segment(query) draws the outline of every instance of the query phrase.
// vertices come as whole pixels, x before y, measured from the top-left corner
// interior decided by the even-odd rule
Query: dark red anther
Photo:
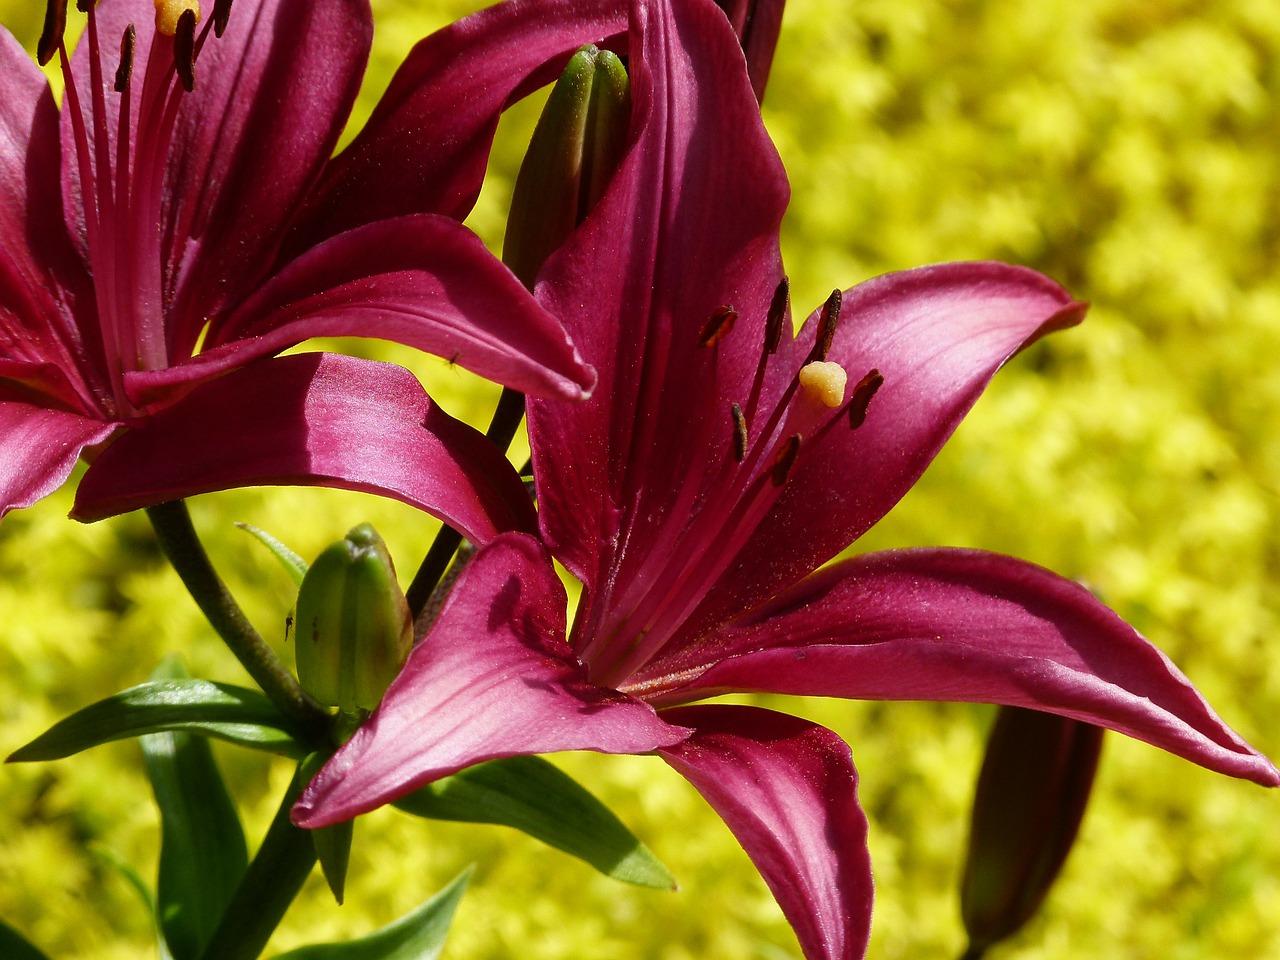
[[[221,38],[227,27],[232,5],[232,0],[216,0],[212,16],[213,17],[214,31],[216,37]]]
[[[196,12],[188,7],[179,17],[174,37],[174,47],[175,69],[185,91],[189,93],[194,90],[195,80],[194,66],[195,58],[195,38]]]
[[[119,93],[125,93],[131,77],[136,41],[136,32],[134,24],[129,24],[122,36],[120,63],[115,75],[114,86],[115,91]]]
[[[834,289],[824,305],[819,317],[817,334],[812,359],[818,361],[825,361],[831,347],[838,324],[842,301],[842,292],[838,289]]]
[[[77,0],[77,8],[79,12],[86,13],[91,9],[89,8],[96,6],[97,0]]]
[[[50,61],[61,45],[66,25],[67,0],[49,0],[47,5],[44,23],[37,47],[37,59],[40,65],[45,65]]]
[[[727,305],[717,308],[703,326],[698,342],[700,347],[707,347],[716,345],[731,332],[738,316],[737,312],[733,307]]]
[[[789,306],[789,278],[784,275],[774,292],[767,316],[765,347],[766,354],[771,355],[776,353],[780,344]]]
[[[877,369],[873,369],[863,377],[855,387],[849,403],[849,421],[851,429],[855,429],[861,426],[865,421],[870,402],[884,382],[884,377]]]
[[[746,458],[749,437],[745,417],[739,405],[734,401],[731,405],[731,415],[734,432],[734,450],[735,460],[740,463]]]
[[[797,458],[801,441],[801,437],[798,433],[788,438],[779,450],[771,469],[771,477],[773,485],[779,487],[785,484]]]

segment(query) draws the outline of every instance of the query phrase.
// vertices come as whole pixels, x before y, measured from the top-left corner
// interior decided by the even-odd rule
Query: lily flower
[[[1009,704],[1109,727],[1226,774],[1276,786],[1280,772],[1228,728],[1178,670],[1136,631],[1076,583],[1021,560],[976,550],[925,549],[870,553],[821,567],[871,527],[911,487],[1002,364],[1034,339],[1080,321],[1085,309],[1054,282],[1028,269],[993,263],[949,264],[890,274],[833,295],[793,339],[777,234],[789,193],[784,172],[765,132],[735,37],[711,0],[633,0],[630,45],[632,111],[630,148],[599,204],[540,272],[536,295],[561,316],[601,380],[587,403],[532,400],[529,413],[542,540],[506,533],[480,549],[374,714],[311,783],[292,812],[296,824],[313,828],[344,821],[476,762],[513,755],[583,749],[608,753],[655,752],[688,779],[723,817],[771,888],[810,960],[861,958],[867,942],[873,885],[851,751],[834,733],[803,720],[758,707],[693,703],[726,692],[766,692],[862,699],[949,700]],[[552,556],[584,584],[572,628]]]
[[[202,21],[197,0],[79,0],[88,24],[73,56],[63,42],[67,0],[50,0],[39,60],[58,59],[66,87],[61,112],[41,71],[6,30],[0,38],[0,512],[33,503],[63,483],[82,451],[113,440],[87,473],[74,514],[85,520],[235,483],[320,483],[382,491],[448,516],[482,541],[500,529],[531,528],[532,515],[516,477],[486,478],[501,466],[478,437],[434,408],[406,370],[340,356],[268,358],[315,336],[373,336],[429,351],[531,395],[582,398],[595,379],[555,320],[458,220],[474,204],[497,116],[531,72],[592,36],[619,31],[626,21],[614,4],[549,2],[537,28],[527,30],[519,8],[498,8],[430,37],[414,50],[358,139],[330,160],[355,98],[371,46],[372,18],[367,0],[237,0],[218,0]]]

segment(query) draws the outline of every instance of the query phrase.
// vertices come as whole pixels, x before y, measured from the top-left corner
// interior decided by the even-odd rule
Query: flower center
[[[137,412],[124,393],[123,379],[126,372],[167,368],[174,348],[165,321],[162,206],[166,166],[181,99],[195,87],[195,62],[211,28],[222,35],[231,0],[217,0],[212,21],[197,33],[199,5],[195,0],[155,0],[156,24],[142,77],[134,76],[137,29],[130,23],[119,39],[119,57],[108,75],[94,0],[78,0],[77,8],[88,16],[83,43],[87,45],[88,84],[74,73],[64,40],[67,0],[50,0],[37,54],[41,65],[58,55],[65,84],[64,112],[71,125],[75,155],[73,192],[82,218],[82,246],[92,278],[98,315],[98,331],[85,331],[86,338],[98,333],[112,396],[100,398],[121,416]]]
[[[618,687],[662,649],[723,574],[784,491],[806,446],[823,442],[829,431],[847,423],[846,429],[860,427],[883,377],[873,369],[849,392],[847,371],[828,357],[839,321],[841,293],[834,290],[818,317],[812,346],[803,364],[781,384],[767,390],[771,361],[780,348],[789,313],[789,287],[785,277],[777,287],[765,319],[763,348],[745,397],[730,403],[726,454],[714,452],[715,438],[708,438],[709,449],[720,459],[705,483],[690,482],[681,490],[658,532],[645,540],[643,558],[628,558],[624,552],[615,560],[615,586],[606,600],[595,599],[580,634],[587,640],[581,654],[595,682]],[[698,332],[698,345],[713,354],[706,399],[713,404],[717,347],[735,333],[740,314],[729,305],[716,309]]]

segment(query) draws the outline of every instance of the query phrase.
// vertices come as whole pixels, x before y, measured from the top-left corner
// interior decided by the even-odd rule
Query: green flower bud
[[[299,592],[295,619],[296,659],[299,682],[322,704],[338,707],[345,713],[376,708],[387,686],[400,670],[412,645],[412,618],[385,544],[371,525],[362,523],[321,553],[305,574]]]
[[[627,72],[617,56],[588,44],[574,54],[552,91],[538,123],[516,181],[504,242],[503,260],[527,287],[532,287],[538,271],[551,253],[558,248],[598,201],[625,153],[630,116],[630,93]]]
[[[1027,709],[1002,707],[991,732],[975,792],[968,852],[962,879],[961,914],[971,943],[965,957],[977,960],[990,946],[1012,935],[1036,912],[1056,878],[1074,842],[1089,797],[1100,754],[1103,729],[1082,722]]]

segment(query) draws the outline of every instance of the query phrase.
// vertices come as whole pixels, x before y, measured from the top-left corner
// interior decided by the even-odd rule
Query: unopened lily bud
[[[504,243],[503,260],[530,289],[543,262],[569,236],[600,198],[621,161],[626,145],[630,116],[630,88],[625,69],[617,56],[588,44],[573,55],[551,93],[533,135],[515,185]]]
[[[1002,706],[990,736],[975,792],[968,852],[962,879],[961,914],[971,943],[965,957],[977,959],[990,946],[1012,935],[1036,912],[1056,878],[1074,842],[1087,803],[1099,759],[1103,730],[1097,726],[1032,710]]]
[[[412,618],[385,544],[371,525],[362,523],[321,553],[308,570],[300,587],[295,616],[296,659],[299,682],[321,703],[350,713],[358,709],[373,710],[404,663],[412,643]]]

